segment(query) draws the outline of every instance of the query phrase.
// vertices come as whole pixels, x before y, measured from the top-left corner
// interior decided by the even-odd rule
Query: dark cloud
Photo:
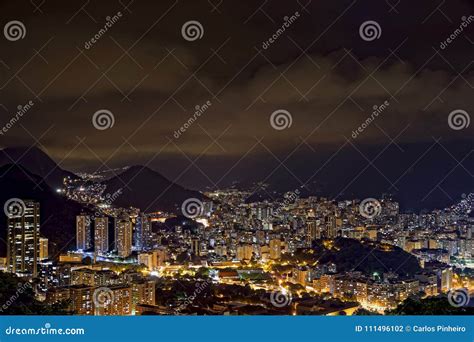
[[[16,125],[0,138],[1,145],[33,144],[37,138],[48,152],[66,168],[91,169],[103,166],[103,160],[110,167],[131,163],[147,163],[154,154],[161,153],[150,162],[155,168],[177,170],[194,158],[210,160],[218,158],[230,166],[244,157],[273,154],[282,156],[303,145],[337,148],[370,116],[374,106],[389,101],[390,105],[353,143],[382,145],[387,143],[387,136],[394,137],[403,132],[397,139],[398,143],[429,143],[433,136],[452,141],[472,139],[473,126],[461,131],[451,130],[447,121],[449,113],[457,108],[472,113],[474,21],[443,51],[440,46],[462,23],[462,18],[473,14],[473,4],[458,0],[441,5],[441,1],[402,2],[395,4],[388,1],[340,1],[329,3],[321,1],[220,2],[212,1],[98,1],[48,2],[34,4],[28,1],[2,2],[3,24],[11,20],[21,20],[28,31],[25,39],[14,42],[0,39],[0,70],[1,92],[0,126],[9,121],[17,106],[32,100],[36,104]],[[108,109],[115,115],[115,125],[111,130],[99,131],[91,124],[92,116],[98,109]],[[277,132],[269,123],[270,114],[279,108],[291,112],[293,123],[289,129]],[[187,42],[181,35],[181,26],[189,20],[197,20],[205,27],[202,40]],[[382,28],[381,39],[367,43],[359,35],[359,26],[366,20],[376,20]],[[172,136],[193,114],[195,107],[211,100],[212,106],[177,139]],[[120,10],[122,17],[87,50],[83,46]],[[266,50],[262,45],[297,11],[299,16]],[[225,171],[215,165],[216,177]]]

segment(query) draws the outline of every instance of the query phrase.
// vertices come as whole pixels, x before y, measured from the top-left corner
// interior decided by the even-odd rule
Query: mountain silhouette
[[[54,189],[62,187],[64,178],[68,176],[74,178],[78,177],[70,172],[64,170],[41,149],[33,146],[34,147],[8,147],[0,150],[0,167],[9,164],[14,164],[22,166],[30,172],[43,178],[50,187]]]
[[[158,211],[173,211],[177,212],[185,200],[190,198],[205,199],[204,195],[197,191],[188,190],[181,186],[172,182],[160,174],[147,167],[138,165],[130,167],[122,173],[103,182],[106,186],[106,193],[112,195],[120,191],[121,194],[114,200],[113,204],[122,207],[128,207],[132,206],[140,209],[145,212]]]

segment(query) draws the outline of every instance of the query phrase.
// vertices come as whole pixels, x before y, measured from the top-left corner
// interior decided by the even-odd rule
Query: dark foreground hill
[[[292,258],[298,261],[304,261],[310,264],[317,262],[320,264],[333,263],[337,265],[337,272],[342,272],[359,271],[367,275],[372,275],[377,272],[381,277],[383,273],[392,272],[397,274],[402,277],[412,277],[421,270],[417,258],[412,255],[395,246],[382,244],[371,241],[360,241],[352,239],[339,238],[334,240],[318,240],[313,243],[313,248],[298,251]]]
[[[81,205],[75,202],[66,199],[54,192],[42,178],[17,165],[6,165],[0,168],[0,202],[1,206],[0,217],[0,255],[6,255],[6,239],[7,217],[3,209],[4,204],[11,198],[34,200],[40,202],[40,220],[41,224],[40,229],[41,235],[49,239],[50,254],[54,255],[61,250],[66,248],[75,244],[75,216],[79,214],[83,209]]]

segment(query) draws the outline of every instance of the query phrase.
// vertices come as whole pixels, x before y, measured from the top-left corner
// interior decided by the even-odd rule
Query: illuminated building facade
[[[117,252],[120,257],[127,257],[131,254],[132,250],[132,224],[128,217],[123,217],[116,223],[116,244]]]
[[[24,201],[25,209],[23,216],[13,217],[8,218],[7,228],[8,232],[7,243],[7,266],[9,272],[36,277],[38,269],[38,263],[40,255],[40,203],[32,201]]]
[[[246,260],[251,260],[253,255],[253,246],[248,244],[244,244],[246,245],[238,246],[237,249],[237,260],[241,260],[239,261]]]
[[[90,217],[86,215],[80,215],[76,217],[76,246],[77,250],[86,250],[92,248],[91,228],[91,224]]]
[[[109,249],[108,226],[108,217],[95,217],[95,233],[94,237],[95,251],[98,255],[105,254]]]
[[[270,259],[275,260],[277,260],[281,258],[281,240],[279,239],[274,239],[270,240]]]
[[[156,283],[153,281],[143,281],[137,282],[132,284],[132,308],[134,313],[136,310],[136,306],[140,304],[155,305],[155,289]]]
[[[49,255],[48,243],[49,243],[48,239],[46,238],[41,237],[39,240],[39,246],[40,244],[39,251],[39,260],[43,260],[48,259]]]
[[[107,288],[104,295],[107,299],[106,301],[102,302],[98,305],[94,303],[94,314],[102,316],[113,316],[118,315],[123,316],[132,314],[132,288],[127,285],[118,285],[116,286],[112,286]]]

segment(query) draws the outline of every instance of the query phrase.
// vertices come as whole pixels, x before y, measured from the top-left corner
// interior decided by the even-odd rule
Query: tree
[[[36,300],[33,289],[33,285],[29,282],[17,277],[17,276],[7,273],[0,272],[0,315],[61,315],[70,314],[67,310],[67,303],[63,302],[56,304],[50,305]]]
[[[425,299],[408,298],[394,309],[385,313],[388,315],[474,315],[474,307],[453,307],[448,301],[446,297],[430,297]]]

